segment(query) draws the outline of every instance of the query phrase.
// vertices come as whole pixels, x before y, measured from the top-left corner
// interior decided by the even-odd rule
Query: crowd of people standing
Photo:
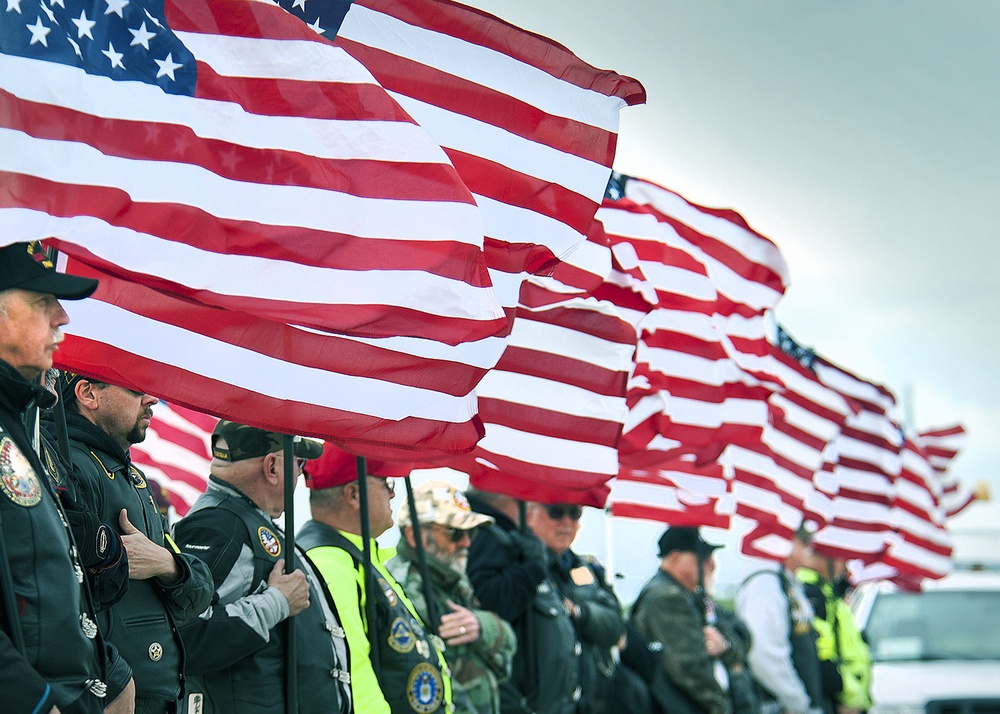
[[[367,474],[358,478],[353,457],[332,444],[298,438],[289,451],[284,436],[225,419],[212,430],[209,487],[186,516],[170,529],[150,481],[131,461],[129,448],[144,439],[157,400],[135,384],[119,385],[64,371],[53,384],[46,381],[68,317],[58,300],[86,299],[96,288],[96,281],[59,273],[38,242],[0,247],[0,678],[8,694],[4,711],[20,713],[277,714],[431,714],[605,714],[616,712],[683,714],[857,714],[868,707],[870,658],[843,602],[844,563],[815,553],[803,528],[786,563],[748,576],[731,611],[711,597],[715,548],[694,528],[667,528],[657,543],[660,565],[630,609],[623,608],[599,562],[573,551],[583,509],[574,503],[522,504],[507,495],[431,481],[416,488],[394,519],[391,503],[396,479],[407,474],[399,465],[369,461]],[[280,526],[288,470],[306,477],[311,516],[290,547]],[[376,539],[398,524],[399,547],[384,550]]]

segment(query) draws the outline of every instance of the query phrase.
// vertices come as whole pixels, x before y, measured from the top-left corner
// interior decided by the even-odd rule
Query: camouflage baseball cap
[[[221,460],[233,462],[263,456],[283,449],[284,434],[268,431],[226,420],[220,420],[214,428],[211,439],[213,457]],[[294,453],[297,458],[314,459],[322,455],[323,445],[319,440],[295,436]],[[225,447],[218,446],[217,442],[221,439],[227,443]]]
[[[414,490],[414,500],[420,524],[433,523],[446,527],[461,530],[469,530],[494,521],[492,517],[472,511],[464,493],[448,483],[440,480],[431,480],[422,484]],[[405,501],[399,511],[398,522],[399,527],[411,525],[409,506]]]

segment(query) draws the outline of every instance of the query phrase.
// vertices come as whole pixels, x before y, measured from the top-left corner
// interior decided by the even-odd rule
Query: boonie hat
[[[702,539],[698,527],[672,527],[665,530],[658,541],[659,551],[659,557],[664,557],[673,551],[691,552],[703,557],[709,556],[714,550],[723,547],[720,545],[710,544]]]
[[[215,427],[211,436],[212,456],[221,460],[233,462],[263,456],[283,449],[284,434],[272,432],[226,420],[220,420]],[[318,440],[295,436],[294,447],[294,455],[300,458],[315,459],[323,453],[323,444]],[[218,440],[225,440],[227,446],[223,447],[218,445]]]
[[[325,442],[322,455],[307,466],[305,474],[306,486],[311,489],[324,489],[347,484],[357,480],[356,455],[348,452],[330,442]],[[366,459],[366,475],[383,478],[408,476],[412,468],[412,464],[405,462],[398,462]]]
[[[461,530],[469,530],[494,521],[492,517],[472,511],[469,503],[464,493],[448,483],[440,480],[430,480],[414,489],[414,499],[419,524],[435,523],[445,527]],[[408,526],[412,524],[408,502],[404,502],[400,509],[397,521],[399,526]]]
[[[0,248],[0,290],[16,288],[51,294],[60,299],[75,300],[86,298],[97,289],[98,280],[57,272],[53,261],[49,259],[44,247],[40,241],[32,241],[9,244]]]

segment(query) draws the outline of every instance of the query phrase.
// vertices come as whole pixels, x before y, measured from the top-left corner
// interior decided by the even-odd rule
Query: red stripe
[[[245,255],[343,270],[421,270],[478,286],[490,285],[481,254],[476,246],[457,243],[407,241],[403,244],[379,238],[365,238],[293,226],[269,226],[247,221],[222,219],[196,208],[176,204],[133,202],[125,192],[118,189],[84,185],[70,186],[20,174],[0,172],[0,181],[6,190],[0,192],[0,208],[17,207],[33,208],[60,217],[94,215],[114,225],[220,254]],[[57,247],[64,252],[84,257],[91,254],[71,243],[59,241]]]
[[[554,76],[583,88],[592,89],[605,95],[621,97],[629,106],[645,102],[645,90],[637,80],[606,70],[600,70],[586,64],[565,47],[548,38],[521,29],[485,12],[446,0],[360,0],[357,4],[395,17],[409,24],[453,36],[509,56],[541,69]]]
[[[730,528],[731,520],[728,516],[715,513],[711,506],[693,508],[687,507],[683,510],[677,511],[652,505],[628,502],[616,501],[611,504],[611,515],[618,517],[626,517],[661,522],[676,527],[703,527]]]
[[[70,273],[101,280],[93,298],[118,305],[136,314],[223,342],[247,348],[283,361],[338,374],[366,377],[382,381],[418,387],[456,396],[468,395],[483,377],[485,369],[456,362],[428,359],[375,347],[334,335],[319,334],[295,329],[284,324],[259,319],[246,314],[201,306],[90,269],[73,262]],[[182,403],[198,409],[202,402],[188,400]],[[132,382],[133,386],[141,386],[142,382]]]
[[[593,218],[597,205],[594,201],[559,184],[531,176],[485,158],[462,152],[454,149],[446,148],[445,152],[468,188],[478,195],[551,217],[569,226],[580,233],[585,233]]]
[[[553,409],[541,408],[480,396],[479,401],[480,416],[487,425],[492,424],[507,426],[530,434],[574,441],[581,443],[612,447],[617,444],[622,428],[622,423],[578,416],[556,411],[557,405],[553,405]]]
[[[62,368],[91,374],[98,379],[128,386],[144,385],[168,401],[192,408],[211,404],[209,413],[270,431],[283,432],[293,423],[309,427],[298,431],[301,435],[338,441],[360,455],[411,460],[439,456],[443,453],[457,454],[468,453],[484,433],[480,418],[454,424],[413,417],[391,421],[352,412],[258,394],[159,362],[154,362],[89,339],[68,335],[62,348],[57,354],[57,363]]]
[[[166,423],[154,415],[152,427],[159,437],[205,459],[211,458],[204,440],[200,437]],[[214,419],[212,425],[214,429]]]
[[[614,371],[576,359],[530,349],[510,346],[504,352],[503,356],[495,369],[501,372],[507,372],[535,377],[563,384],[571,385],[595,394],[611,397],[620,397],[624,399],[628,374],[623,371]],[[553,409],[558,409],[558,405],[553,405]]]
[[[342,35],[337,37],[335,43],[368,68],[384,88],[500,128],[532,141],[610,168],[616,147],[616,135],[605,130],[563,117],[549,114],[534,106],[488,87],[390,53],[364,45]],[[448,148],[448,136],[440,136],[439,141]]]

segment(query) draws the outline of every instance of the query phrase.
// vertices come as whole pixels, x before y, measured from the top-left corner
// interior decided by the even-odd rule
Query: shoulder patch
[[[397,595],[395,591],[384,578],[378,575],[377,581],[390,605],[394,608],[398,600]]]
[[[264,526],[259,526],[257,533],[260,542],[265,551],[270,555],[277,558],[281,553],[282,549],[281,542],[275,533],[270,529]]]
[[[16,504],[25,507],[31,507],[37,505],[42,499],[42,487],[38,476],[28,460],[9,436],[4,436],[0,441],[0,488],[6,497]]]
[[[131,479],[137,489],[143,489],[147,488],[147,484],[141,472],[134,466],[130,465],[129,467]]]

